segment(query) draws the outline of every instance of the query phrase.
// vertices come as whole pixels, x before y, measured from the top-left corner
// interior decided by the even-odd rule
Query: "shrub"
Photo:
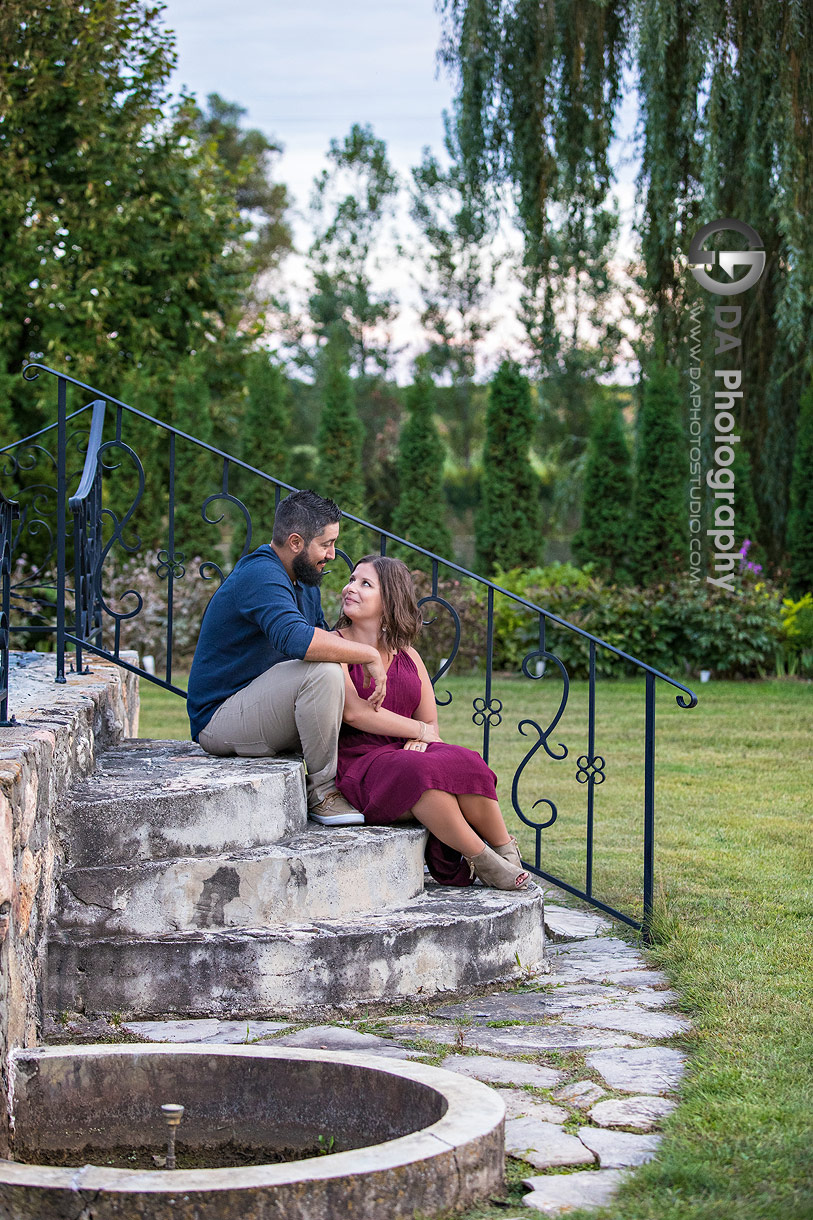
[[[782,642],[777,657],[777,671],[783,673],[813,676],[813,594],[807,593],[797,601],[787,598],[783,600],[781,609],[782,627]]]
[[[746,587],[734,595],[692,581],[687,577],[648,588],[604,585],[587,570],[567,564],[555,564],[548,567],[497,573],[497,584],[639,660],[677,678],[709,668],[717,677],[758,677],[773,669],[782,634],[779,592],[763,581]],[[539,649],[539,615],[502,594],[494,593],[494,668],[519,673],[523,660]],[[487,593],[483,586],[441,581],[437,592],[457,610],[462,626],[456,669],[484,668],[486,655]],[[586,678],[589,673],[589,642],[579,634],[547,620],[545,647],[563,662],[571,678]],[[443,611],[432,625],[424,629],[419,646],[433,664],[449,654],[454,637],[452,616]],[[628,676],[639,672],[634,664],[599,646],[596,651],[596,672],[601,676]],[[416,575],[422,593],[426,592],[427,578]]]

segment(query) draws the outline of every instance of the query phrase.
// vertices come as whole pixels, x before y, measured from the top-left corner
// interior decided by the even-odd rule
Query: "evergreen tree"
[[[10,444],[25,433],[21,424],[16,420],[11,401],[13,388],[18,379],[18,373],[7,371],[8,365],[1,350],[0,353],[0,448]],[[5,488],[7,495],[11,498],[15,498],[9,483]]]
[[[408,393],[407,402],[409,417],[401,431],[398,453],[398,469],[400,485],[400,496],[392,524],[393,532],[420,546],[444,556],[452,556],[452,538],[446,522],[446,508],[442,483],[444,449],[433,418],[434,400],[432,381],[426,373],[419,372]],[[420,567],[419,558],[410,552],[404,559]]]
[[[797,598],[809,591],[813,591],[813,386],[813,385],[811,381],[802,398],[794,457],[790,496],[791,505],[788,523],[788,547],[791,575],[791,593]]]
[[[631,575],[641,585],[651,584],[674,575],[685,568],[687,551],[686,532],[687,513],[685,467],[685,445],[680,425],[681,391],[678,371],[657,357],[650,369],[643,388],[643,398],[638,421],[632,522],[629,551]]]
[[[273,181],[272,174],[275,161],[283,151],[282,146],[259,129],[244,129],[240,124],[246,113],[246,109],[214,93],[207,96],[207,111],[196,114],[195,125],[201,142],[213,141],[219,160],[226,170],[241,215],[250,227],[251,241],[248,251],[254,274],[264,273],[277,268],[282,258],[292,250],[292,235],[286,214],[290,204],[286,185]]]
[[[476,520],[476,542],[478,566],[489,575],[498,564],[503,569],[534,566],[540,559],[542,547],[539,481],[530,464],[529,449],[535,421],[529,385],[515,362],[503,361],[492,383],[487,408],[481,503]]]
[[[573,553],[581,564],[591,563],[602,577],[624,580],[627,575],[632,476],[629,450],[624,435],[622,414],[618,402],[608,395],[595,405],[589,440],[583,486],[583,503],[581,525],[572,542]]]
[[[167,87],[175,62],[173,34],[161,27],[161,7],[138,0],[102,0],[90,6],[64,0],[34,6],[24,0],[5,0],[0,7],[0,44],[4,52],[0,86],[0,351],[8,371],[17,376],[25,360],[41,358],[88,382],[115,391],[124,375],[147,360],[168,385],[178,365],[191,351],[221,350],[235,338],[252,272],[251,247],[235,205],[233,187],[209,140],[202,144],[195,129],[197,110],[189,96],[171,103]],[[22,435],[44,422],[30,387],[18,379],[13,404]]]
[[[272,362],[264,352],[254,352],[249,358],[247,372],[247,398],[243,418],[243,459],[272,477],[285,481],[289,455],[289,432],[291,421],[290,391],[284,369]]]
[[[315,445],[302,444],[293,446],[290,452],[288,469],[289,477],[288,481],[297,489],[312,488],[316,486],[319,454]]]
[[[356,406],[363,432],[362,463],[364,482],[364,500],[367,518],[386,529],[391,529],[393,515],[399,498],[399,484],[397,464],[397,454],[404,395],[395,382],[377,376],[353,378]]]
[[[361,470],[361,455],[363,432],[356,409],[353,384],[348,371],[348,351],[343,333],[335,328],[322,350],[320,376],[322,391],[322,410],[317,439],[319,455],[317,486],[320,495],[334,499],[344,512],[361,515],[363,510],[363,482]],[[360,545],[365,546],[360,530],[347,523],[342,525],[339,546],[353,558]]]
[[[142,542],[140,550],[159,551],[167,547],[168,539],[167,523],[168,501],[168,450],[167,435],[164,430],[134,414],[124,412],[122,427],[122,439],[135,453],[143,469],[145,485],[140,501],[132,518],[132,527]],[[145,368],[129,373],[117,388],[119,397],[137,410],[159,419],[162,413],[156,400],[154,382]],[[108,462],[121,460],[114,477],[107,480],[106,495],[120,514],[132,500],[137,488],[137,468],[130,457],[120,459],[115,448],[107,458]],[[122,559],[119,548],[114,547],[111,558]],[[108,417],[113,414],[108,406]]]
[[[246,364],[246,397],[242,412],[239,451],[244,461],[274,478],[288,483],[289,473],[291,409],[291,393],[283,368],[270,360],[266,351],[255,351],[248,356]],[[231,549],[234,562],[248,549],[253,549],[268,536],[274,513],[274,485],[243,471],[238,479],[239,497],[250,513],[252,532],[251,539],[247,535],[247,525],[241,512],[236,520]]]
[[[175,551],[183,553],[187,577],[192,577],[190,567],[194,558],[221,563],[221,556],[218,547],[221,540],[220,529],[213,523],[225,511],[222,502],[215,501],[205,509],[208,521],[203,519],[203,507],[206,499],[220,491],[219,461],[204,449],[181,437],[175,437],[174,519]],[[173,426],[205,443],[211,443],[213,431],[210,391],[201,371],[190,361],[181,371],[174,385],[172,420]]]

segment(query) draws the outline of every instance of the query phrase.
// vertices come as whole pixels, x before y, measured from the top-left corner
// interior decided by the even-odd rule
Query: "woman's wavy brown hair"
[[[384,644],[392,651],[405,650],[413,643],[422,624],[422,618],[417,602],[414,584],[408,566],[400,560],[378,554],[370,554],[359,559],[355,565],[353,571],[363,562],[374,566],[379,581],[382,605],[382,636]],[[352,621],[343,613],[336,624],[338,629],[349,626]]]

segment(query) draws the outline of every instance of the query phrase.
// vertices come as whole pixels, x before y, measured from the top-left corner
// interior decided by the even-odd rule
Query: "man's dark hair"
[[[307,548],[313,539],[322,533],[327,525],[339,522],[342,514],[334,500],[323,498],[310,489],[293,492],[280,501],[275,514],[272,538],[274,543],[280,546],[284,545],[291,534],[295,533],[301,536]]]

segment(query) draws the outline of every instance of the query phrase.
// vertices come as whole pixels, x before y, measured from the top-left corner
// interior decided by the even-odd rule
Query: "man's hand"
[[[374,682],[374,690],[367,700],[373,710],[378,711],[386,695],[387,678],[386,671],[379,655],[375,659],[363,664],[364,682],[365,687]]]

